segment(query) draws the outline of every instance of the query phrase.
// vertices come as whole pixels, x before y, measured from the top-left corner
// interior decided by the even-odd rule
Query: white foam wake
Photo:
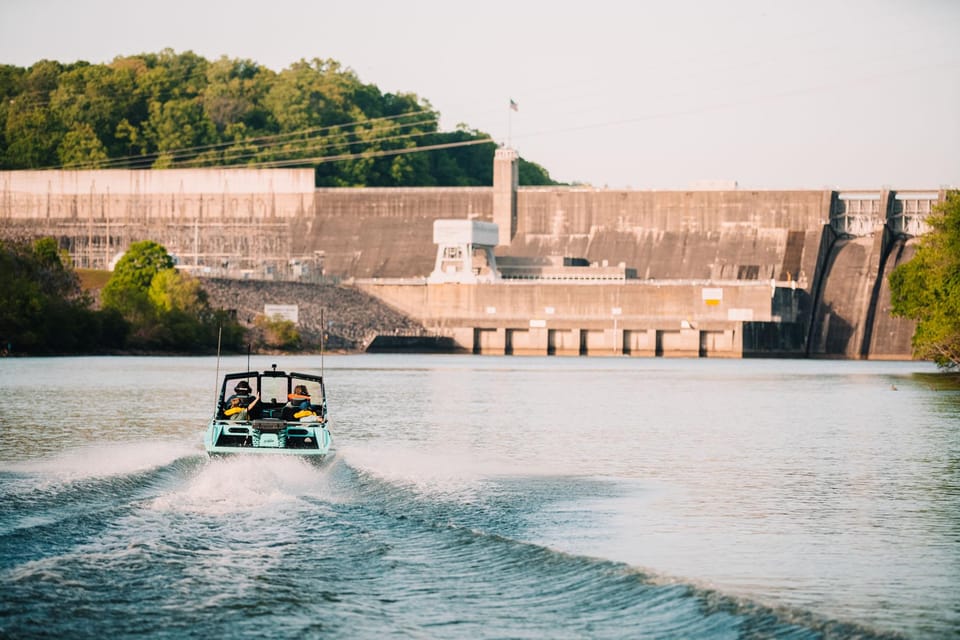
[[[194,444],[172,441],[162,442],[151,441],[138,443],[131,442],[111,443],[80,448],[57,454],[50,457],[9,463],[5,464],[4,470],[16,472],[42,475],[57,481],[72,481],[133,474],[165,466],[181,458],[197,455],[200,449]]]
[[[413,446],[392,443],[357,445],[341,448],[338,453],[352,468],[395,485],[399,485],[423,495],[453,497],[468,501],[493,478],[505,476],[531,475],[530,469],[509,461],[499,460],[471,451],[444,446],[430,445]]]
[[[159,497],[153,501],[152,507],[159,510],[181,511],[220,514],[252,510],[267,506],[298,501],[303,495],[329,499],[329,491],[324,478],[324,471],[294,457],[238,456],[231,458],[210,460],[195,477],[180,489]]]

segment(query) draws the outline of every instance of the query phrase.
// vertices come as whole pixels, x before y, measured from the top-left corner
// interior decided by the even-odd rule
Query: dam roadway
[[[423,328],[382,326],[384,333],[424,333],[446,337],[463,350],[481,353],[739,357],[762,356],[909,359],[913,322],[891,317],[887,274],[913,254],[927,215],[944,194],[937,190],[760,190],[654,191],[517,186],[515,151],[501,148],[496,155],[492,188],[314,189],[311,170],[20,171],[0,173],[0,230],[5,237],[56,236],[78,266],[103,268],[135,240],[152,239],[166,246],[184,268],[206,277],[334,283],[363,290]],[[495,282],[431,282],[439,251],[432,234],[435,220],[495,222],[500,234],[493,251],[505,277]]]

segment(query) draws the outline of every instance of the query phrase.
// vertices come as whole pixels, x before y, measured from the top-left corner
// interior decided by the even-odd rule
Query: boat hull
[[[244,457],[257,458],[270,458],[274,457],[297,458],[319,465],[333,458],[334,454],[332,451],[323,453],[311,452],[306,453],[287,450],[278,450],[251,448],[239,450],[235,448],[226,447],[218,448],[207,448],[208,457],[212,459],[240,458]]]
[[[211,457],[263,456],[281,456],[303,458],[319,464],[331,456],[332,437],[324,424],[314,422],[307,424],[291,422],[264,424],[259,421],[240,423],[230,421],[214,420],[208,426],[204,441],[207,454]]]

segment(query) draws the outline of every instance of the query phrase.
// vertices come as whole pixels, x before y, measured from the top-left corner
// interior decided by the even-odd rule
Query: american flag
[[[512,99],[510,99],[509,105],[511,110],[516,111],[518,111],[518,103]]]

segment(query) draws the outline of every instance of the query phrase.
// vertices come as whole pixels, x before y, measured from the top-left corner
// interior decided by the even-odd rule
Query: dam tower
[[[493,222],[499,226],[499,237],[498,246],[509,246],[516,234],[518,218],[517,195],[519,183],[519,155],[517,151],[511,148],[502,147],[495,151],[493,173]]]

